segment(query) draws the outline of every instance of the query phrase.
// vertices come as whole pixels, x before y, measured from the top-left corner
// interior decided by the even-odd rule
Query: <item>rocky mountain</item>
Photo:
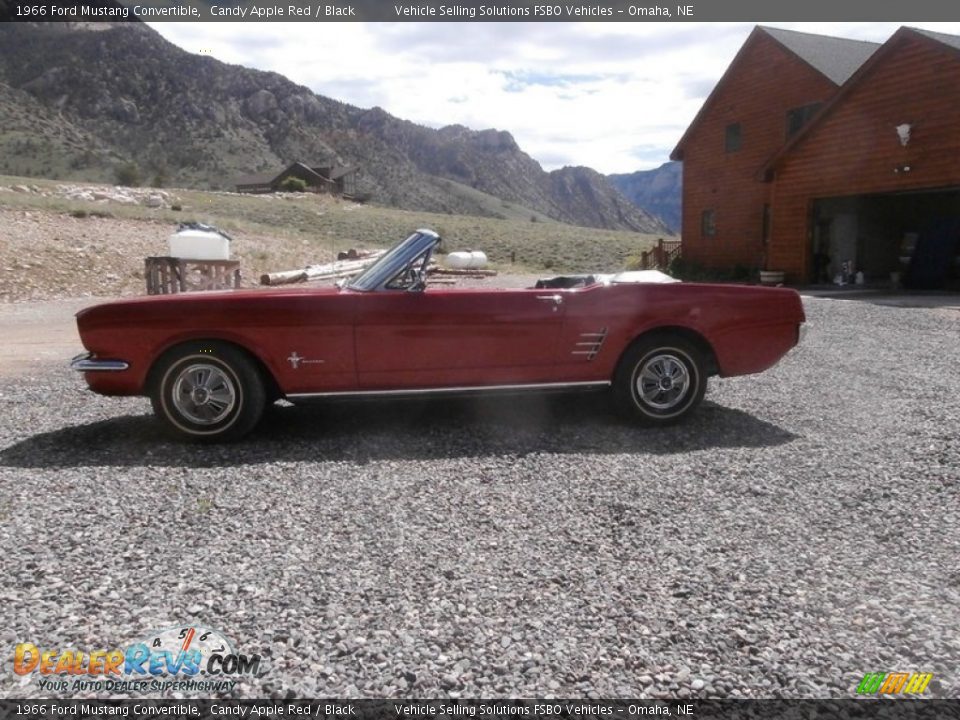
[[[681,224],[682,170],[682,164],[678,162],[668,162],[655,169],[625,174],[614,174],[606,177],[614,187],[635,205],[642,207],[662,219],[672,231],[679,233]]]
[[[359,191],[370,193],[374,202],[424,211],[499,216],[505,208],[585,226],[656,233],[667,232],[661,220],[625,200],[602,175],[586,168],[567,168],[549,173],[521,149],[508,132],[451,126],[436,130],[394,117],[380,108],[362,109],[317,94],[279,75],[231,65],[183,51],[141,23],[0,24],[0,168],[0,173],[42,175],[55,178],[112,180],[118,165],[135,162],[147,183],[153,178],[188,187],[229,189],[240,175],[280,168],[296,160],[318,165],[332,162],[359,167]],[[37,130],[30,130],[30,117],[41,119]]]

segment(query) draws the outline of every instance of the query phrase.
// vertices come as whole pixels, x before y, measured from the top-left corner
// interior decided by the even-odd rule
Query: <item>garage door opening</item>
[[[943,189],[816,199],[813,206],[811,252],[811,281],[815,283],[854,282],[859,272],[867,284],[887,284],[896,279],[908,288],[960,290],[960,186]]]

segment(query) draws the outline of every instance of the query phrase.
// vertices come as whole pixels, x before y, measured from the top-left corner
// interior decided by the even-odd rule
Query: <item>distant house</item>
[[[237,193],[268,193],[281,191],[283,182],[290,178],[297,178],[304,181],[312,192],[328,193],[349,198],[356,196],[356,168],[344,166],[309,166],[300,162],[294,162],[282,170],[250,175],[237,179],[235,183]]]
[[[727,269],[739,265],[785,271],[789,282],[822,282],[851,267],[872,279],[888,279],[892,271],[930,278],[940,272],[939,282],[960,278],[960,55],[959,37],[902,27],[882,45],[757,26],[750,35],[670,156],[683,162],[683,257],[709,267]]]

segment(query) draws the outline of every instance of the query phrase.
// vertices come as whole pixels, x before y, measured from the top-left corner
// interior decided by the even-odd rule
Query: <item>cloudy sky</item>
[[[154,23],[155,30],[187,51],[207,54],[229,63],[278,72],[320,94],[366,108],[380,106],[395,116],[433,127],[459,123],[475,129],[494,128],[510,131],[523,149],[549,170],[568,165],[587,165],[607,174],[653,168],[668,160],[669,153],[752,29],[752,24],[729,23],[259,23]],[[778,28],[882,42],[898,28],[898,23],[770,23]],[[903,23],[959,35],[960,23]]]

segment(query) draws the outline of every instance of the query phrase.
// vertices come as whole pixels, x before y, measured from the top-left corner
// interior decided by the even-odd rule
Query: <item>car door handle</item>
[[[554,294],[552,295],[542,295],[536,296],[538,300],[552,302],[556,305],[559,305],[563,303],[563,299],[562,295],[558,294]]]

